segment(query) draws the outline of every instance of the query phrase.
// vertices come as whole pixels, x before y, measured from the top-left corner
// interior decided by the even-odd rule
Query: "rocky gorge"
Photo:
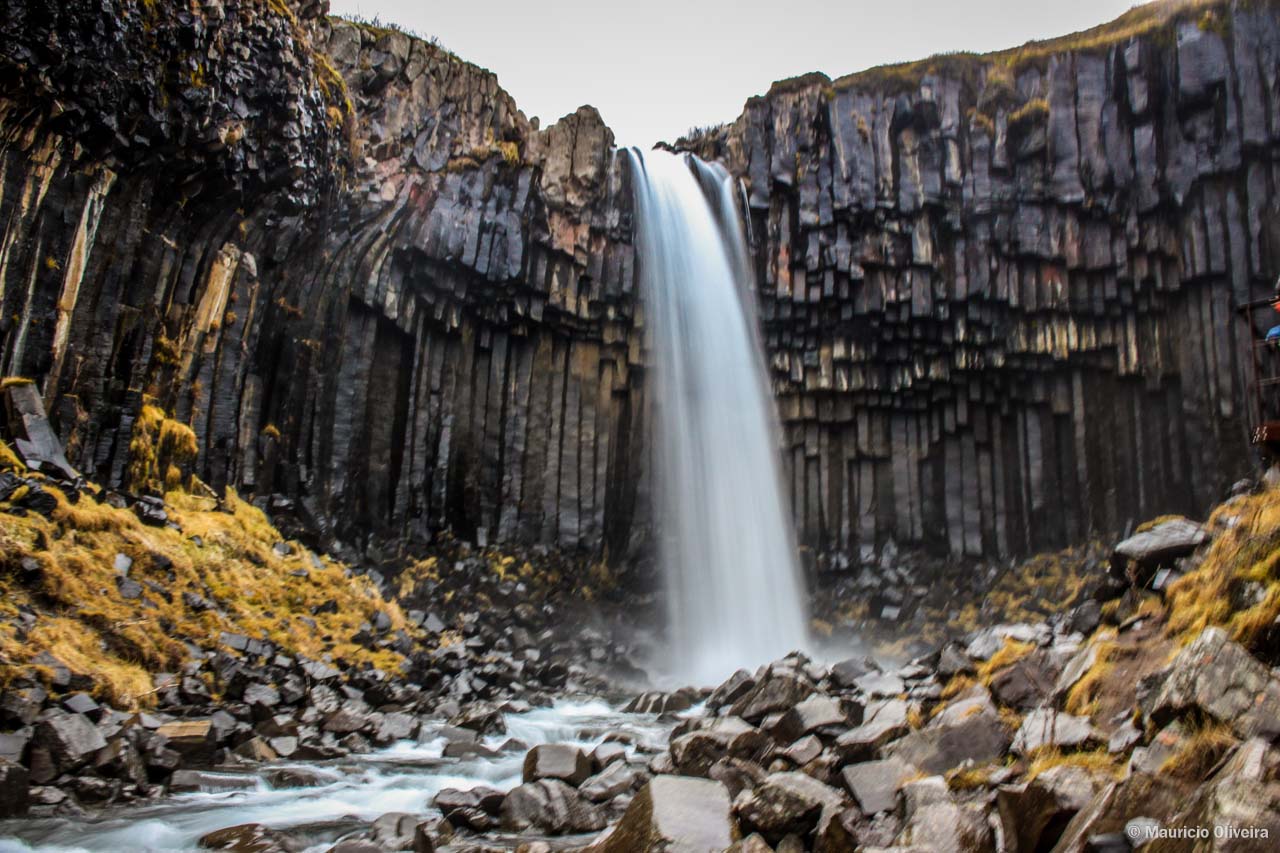
[[[641,295],[632,168],[590,106],[544,128],[523,114],[493,76],[428,40],[375,23],[341,20],[312,0],[71,0],[58,6],[0,0],[0,392],[5,408],[0,478],[0,818],[0,849],[469,850],[701,851],[1271,849],[1279,829],[1280,492],[1249,449],[1251,328],[1235,308],[1273,292],[1280,18],[1272,2],[1156,2],[1095,30],[987,56],[949,55],[833,79],[818,74],[778,83],[729,125],[694,132],[668,147],[720,162],[739,181],[770,385],[781,417],[789,501],[814,603],[815,647],[715,685],[661,685],[654,572],[651,316]],[[1160,828],[1234,826],[1236,834],[1189,845]]]

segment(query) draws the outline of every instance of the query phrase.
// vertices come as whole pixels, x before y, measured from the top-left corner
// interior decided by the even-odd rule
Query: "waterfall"
[[[695,684],[714,684],[739,668],[760,665],[806,645],[804,594],[781,476],[777,422],[752,305],[752,270],[734,197],[735,184],[723,169],[690,156],[629,151],[636,197],[639,261],[655,375],[655,508],[671,618],[671,669]]]

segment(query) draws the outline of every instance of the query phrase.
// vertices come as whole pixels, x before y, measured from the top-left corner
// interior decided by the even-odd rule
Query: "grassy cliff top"
[[[1020,46],[989,53],[955,52],[934,55],[920,60],[882,65],[839,77],[832,81],[824,74],[816,72],[774,83],[767,95],[790,93],[815,85],[828,85],[834,90],[858,89],[895,92],[916,89],[924,77],[932,74],[976,83],[982,70],[993,66],[1005,68],[1015,73],[1025,68],[1043,64],[1049,57],[1069,52],[1104,52],[1131,39],[1171,29],[1178,21],[1195,20],[1202,28],[1220,30],[1229,27],[1231,0],[1157,0],[1133,8],[1114,20],[1085,30],[1050,39],[1028,42]],[[1269,3],[1275,0],[1246,0],[1251,3]]]

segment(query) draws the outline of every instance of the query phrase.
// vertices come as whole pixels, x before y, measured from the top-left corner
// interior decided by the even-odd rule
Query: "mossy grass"
[[[1203,720],[1196,723],[1175,754],[1169,757],[1160,768],[1160,774],[1199,782],[1204,780],[1227,753],[1239,742],[1228,725],[1212,720]]]
[[[223,501],[175,490],[166,495],[167,510],[178,528],[144,526],[131,512],[84,494],[73,504],[59,489],[49,488],[58,503],[50,519],[34,513],[16,514],[11,506],[0,503],[0,612],[12,617],[23,606],[39,614],[33,628],[20,636],[16,620],[0,620],[0,689],[17,678],[46,675],[30,662],[46,650],[73,670],[92,679],[93,693],[123,709],[149,705],[152,672],[176,671],[191,660],[188,644],[212,650],[224,631],[270,640],[286,653],[331,660],[344,666],[396,672],[404,658],[392,650],[367,648],[350,640],[380,610],[390,617],[392,629],[410,630],[398,605],[384,600],[369,580],[351,575],[343,565],[311,555],[298,546],[282,557],[272,547],[283,538],[263,514],[229,489]],[[145,587],[142,596],[131,600],[119,595],[114,559],[118,553],[133,559],[129,577]],[[194,602],[211,601],[212,610]]]
[[[1105,749],[1069,752],[1055,747],[1044,747],[1031,755],[1031,761],[1024,779],[1029,782],[1051,769],[1064,766],[1081,768],[1094,774],[1115,778],[1120,776],[1122,769],[1116,758]]]
[[[1210,626],[1223,626],[1232,638],[1270,664],[1280,663],[1280,640],[1276,627],[1280,614],[1280,489],[1271,488],[1256,494],[1237,497],[1216,509],[1207,524],[1215,537],[1195,569],[1173,583],[1167,591],[1168,632],[1183,643],[1189,642]]]

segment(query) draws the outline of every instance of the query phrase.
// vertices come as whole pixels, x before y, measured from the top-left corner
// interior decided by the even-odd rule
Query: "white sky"
[[[808,0],[649,0],[641,5],[610,4],[601,0],[447,0],[330,0],[333,13],[377,18],[435,38],[462,58],[494,71],[528,117],[541,116],[543,128],[583,104],[595,105],[622,145],[649,147],[658,140],[672,141],[692,126],[715,124],[737,118],[747,97],[765,92],[772,81],[820,70],[833,78],[872,66],[956,50],[991,51],[1083,29],[1111,20],[1135,4],[1137,0],[887,0],[831,2]]]

